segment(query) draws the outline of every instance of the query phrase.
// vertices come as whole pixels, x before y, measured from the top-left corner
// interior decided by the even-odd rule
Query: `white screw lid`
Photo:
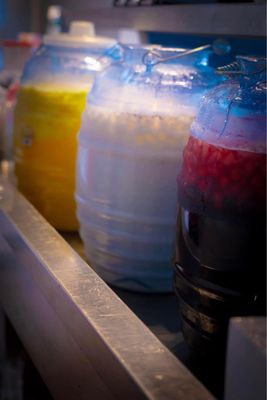
[[[48,45],[57,46],[77,48],[96,48],[96,47],[105,49],[115,45],[117,43],[116,40],[106,37],[99,36],[95,36],[94,24],[92,22],[84,21],[71,21],[69,33],[53,33],[44,35],[43,39],[43,43]]]
[[[70,27],[69,31],[70,35],[77,36],[95,36],[95,27],[93,22],[83,21],[73,21],[70,23]]]

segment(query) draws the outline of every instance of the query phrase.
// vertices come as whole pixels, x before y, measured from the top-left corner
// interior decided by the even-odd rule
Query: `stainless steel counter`
[[[174,349],[182,343],[181,333],[174,318],[166,319],[165,323],[159,323],[157,313],[166,314],[176,306],[173,295],[162,297],[139,296],[121,291],[115,292],[105,284],[79,255],[77,251],[82,255],[82,247],[78,237],[69,235],[65,237],[76,250],[71,247],[63,237],[56,232],[18,191],[2,178],[0,188],[0,302],[53,396],[57,399],[108,399],[153,399],[163,400],[180,399],[205,400],[213,398],[207,390],[167,348]],[[147,314],[141,313],[146,326],[124,302],[125,298],[134,311],[147,310]]]

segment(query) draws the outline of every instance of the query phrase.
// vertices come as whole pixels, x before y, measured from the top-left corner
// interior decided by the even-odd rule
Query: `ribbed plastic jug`
[[[145,63],[150,53],[147,48],[130,46],[121,48],[121,61],[110,66],[98,76],[89,95],[81,126],[77,164],[77,187],[76,194],[78,215],[81,235],[89,261],[102,278],[113,285],[132,290],[147,292],[167,292],[172,290],[172,278],[171,257],[174,244],[176,205],[176,193],[175,182],[182,158],[182,152],[189,135],[190,125],[195,115],[201,97],[218,79],[207,65],[207,53],[202,53],[151,66]],[[161,58],[167,58],[183,50],[176,49],[153,48]]]
[[[86,97],[92,85],[95,74],[110,62],[107,50],[115,44],[114,40],[85,34],[86,25],[83,25],[82,35],[77,35],[77,24],[73,24],[75,29],[71,28],[70,33],[51,34],[44,37],[44,43],[33,55],[25,67],[18,96],[14,121],[14,155],[15,173],[19,189],[54,227],[60,230],[78,230],[78,222],[76,218],[74,194],[75,186],[75,170],[77,147],[77,135],[80,127],[81,115],[86,103]]]
[[[266,65],[266,59],[251,57],[238,57],[237,62],[226,68],[220,69],[231,78],[211,90],[204,98],[197,117],[192,126],[191,135],[184,152],[182,169],[178,179],[178,202],[180,209],[177,225],[177,232],[174,285],[179,299],[185,337],[195,354],[207,356],[215,355],[224,357],[225,345],[229,318],[233,316],[264,315],[266,298],[266,261],[265,257],[266,243]]]

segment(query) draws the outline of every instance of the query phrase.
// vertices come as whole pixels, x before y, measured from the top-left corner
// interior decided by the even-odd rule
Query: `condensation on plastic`
[[[209,92],[204,98],[196,119],[192,126],[192,135],[209,143],[226,148],[251,151],[258,153],[266,153],[266,95],[267,91],[266,78],[266,59],[251,57],[243,57],[239,56],[237,64],[240,70],[234,70],[231,76],[231,70],[226,71],[230,78]]]

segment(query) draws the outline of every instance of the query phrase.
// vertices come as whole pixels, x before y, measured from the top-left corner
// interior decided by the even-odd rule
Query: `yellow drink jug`
[[[84,35],[86,24],[80,27],[75,21],[70,33],[49,35],[44,37],[44,44],[34,54],[25,67],[21,83],[14,115],[14,168],[17,184],[19,189],[51,224],[58,230],[71,231],[79,229],[75,213],[76,209],[74,197],[75,183],[75,170],[77,146],[77,137],[80,127],[82,111],[85,107],[86,99],[96,73],[102,69],[111,60],[107,50],[114,45],[114,40],[106,38]]]

